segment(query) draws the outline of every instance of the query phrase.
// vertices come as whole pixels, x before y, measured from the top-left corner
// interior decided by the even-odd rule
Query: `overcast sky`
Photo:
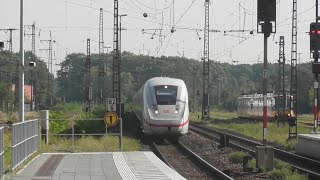
[[[134,53],[155,56],[183,56],[189,58],[200,59],[203,54],[203,31],[198,31],[204,28],[204,0],[119,0],[119,14],[127,14],[128,16],[122,18],[122,27],[126,29],[122,33],[122,51],[129,51]],[[57,63],[64,59],[66,53],[81,52],[86,54],[86,39],[91,38],[91,53],[98,53],[98,46],[99,8],[104,8],[104,38],[105,46],[113,46],[113,0],[24,0],[24,21],[26,26],[36,22],[36,43],[37,55],[46,61],[47,54],[38,50],[48,48],[47,44],[39,42],[50,38],[50,30],[52,34],[52,39],[56,41],[53,47],[56,55]],[[256,63],[263,60],[263,34],[256,34],[256,12],[257,0],[211,0],[210,11],[210,29],[225,31],[236,30],[254,30],[253,36],[249,32],[237,33],[233,32],[224,34],[223,32],[210,33],[210,59],[222,62],[240,61],[238,63]],[[287,64],[291,58],[291,44],[292,0],[277,0],[277,33],[270,36],[268,43],[268,61],[274,63],[278,60],[279,52],[278,40],[281,35],[285,36],[285,52]],[[301,62],[309,62],[309,35],[305,32],[309,31],[309,25],[315,18],[315,0],[304,0],[298,2],[298,51],[301,55]],[[19,28],[19,16],[20,0],[0,0],[0,28]],[[13,36],[13,51],[19,51],[19,31],[14,31]],[[31,38],[25,36],[25,50],[31,50]],[[0,41],[8,40],[9,32],[0,31]],[[169,32],[172,28],[176,29],[174,33]],[[149,17],[143,17],[143,13],[147,13]],[[148,29],[159,29],[157,30],[146,30]],[[26,33],[32,32],[28,29]]]

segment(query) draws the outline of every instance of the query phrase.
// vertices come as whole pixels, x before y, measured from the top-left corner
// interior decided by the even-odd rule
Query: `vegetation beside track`
[[[61,133],[71,133],[71,123],[72,119],[98,118],[103,118],[105,111],[103,106],[98,106],[94,108],[91,114],[86,114],[83,110],[81,104],[72,103],[70,104],[58,105],[53,107],[50,111],[50,119],[62,119],[62,121],[50,121],[50,133],[58,134]],[[119,138],[115,136],[94,136],[83,135],[75,138],[74,147],[75,152],[106,152],[119,151]],[[22,167],[30,160],[41,153],[52,152],[73,152],[73,144],[71,136],[49,136],[49,145],[45,145],[44,141],[40,141],[38,151],[19,167]],[[137,129],[137,124],[130,112],[124,112],[122,117],[123,119],[123,127],[124,131],[122,145],[123,143],[123,151],[136,151],[140,150],[140,140],[131,135],[136,133]],[[4,170],[9,177],[11,173],[11,130],[6,129],[4,135],[4,147],[5,151],[4,156]],[[101,122],[94,123],[86,121],[80,121],[76,129],[75,133],[93,133],[98,130],[98,131],[105,128],[104,122],[102,122],[103,126],[101,128]],[[38,112],[32,112],[24,119],[37,119],[40,117]],[[18,121],[13,118],[14,122]]]
[[[276,160],[274,162],[274,169],[271,171],[267,173],[269,178],[273,180],[307,180],[308,178],[304,175],[302,175],[296,172],[293,172],[292,169],[291,165],[282,161]],[[242,164],[245,156],[250,156],[249,154],[241,151],[239,151],[231,154],[228,158],[230,161],[236,164]],[[253,157],[247,164],[246,167],[247,169],[254,170],[256,166],[256,161]]]
[[[210,127],[218,128],[230,131],[250,137],[258,140],[262,140],[262,128],[263,126],[262,121],[249,121],[251,122],[245,121],[241,122],[241,120],[236,120],[237,118],[236,112],[214,111],[210,113],[212,120],[208,121],[204,121],[209,128]],[[267,141],[276,145],[282,146],[289,150],[293,150],[298,140],[295,139],[288,139],[289,128],[287,124],[283,126],[280,122],[279,126],[273,122],[268,122],[267,131]],[[201,112],[191,113],[191,122],[204,122],[201,119]],[[308,127],[298,124],[298,134],[305,133],[309,133],[312,129]],[[298,122],[307,122],[311,123],[312,115],[301,115]],[[198,115],[200,116],[198,120]]]

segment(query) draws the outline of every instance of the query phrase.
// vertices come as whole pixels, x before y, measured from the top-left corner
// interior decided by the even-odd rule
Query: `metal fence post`
[[[0,178],[1,180],[4,174],[4,138],[3,140],[4,132],[4,127],[0,127]]]
[[[74,140],[75,142],[74,135],[74,119],[72,119],[72,151],[75,152],[75,143]]]
[[[41,139],[44,139],[45,140],[45,144],[48,144],[49,142],[49,110],[42,110],[40,114],[40,119],[41,123],[40,121],[41,131]]]
[[[120,147],[120,151],[122,151],[122,118],[119,118],[120,122],[120,138],[119,136],[120,141],[119,145]]]

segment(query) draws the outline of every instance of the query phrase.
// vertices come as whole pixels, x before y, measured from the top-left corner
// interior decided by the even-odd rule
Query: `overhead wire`
[[[136,1],[140,4],[147,8],[152,9],[158,11],[169,9],[173,4],[174,2],[174,0],[172,0],[172,1],[167,7],[161,8],[153,8],[142,3],[138,0],[134,0]],[[155,0],[154,0],[154,4],[155,2]]]

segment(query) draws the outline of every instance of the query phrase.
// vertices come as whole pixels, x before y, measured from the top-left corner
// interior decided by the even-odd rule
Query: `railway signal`
[[[273,169],[273,147],[267,145],[267,110],[268,112],[267,105],[267,87],[269,75],[269,72],[267,56],[268,38],[271,33],[276,33],[276,0],[258,0],[257,7],[257,33],[264,33],[264,58],[263,81],[263,146],[257,146],[256,148],[257,164],[257,168],[268,169]]]
[[[320,48],[320,23],[316,22],[314,22],[310,24],[310,51],[313,52],[318,52]]]

